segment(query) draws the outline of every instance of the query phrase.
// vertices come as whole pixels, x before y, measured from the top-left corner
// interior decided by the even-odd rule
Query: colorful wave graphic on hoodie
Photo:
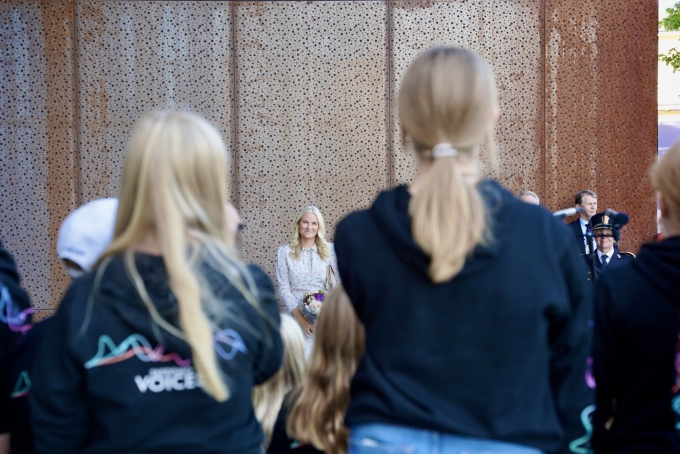
[[[214,339],[214,347],[218,355],[226,361],[231,361],[239,352],[246,354],[248,350],[245,343],[239,333],[232,329],[225,329],[215,334]]]
[[[18,332],[24,334],[34,326],[26,321],[29,315],[34,313],[34,309],[30,307],[21,311],[16,308],[7,287],[3,285],[0,289],[0,322],[7,324],[10,330],[14,332]]]
[[[101,335],[98,342],[98,350],[94,357],[84,363],[87,369],[122,362],[135,356],[143,362],[167,362],[174,361],[177,366],[184,367],[192,364],[192,358],[183,359],[176,353],[165,354],[165,345],[159,345],[152,348],[150,343],[142,334],[132,334],[117,346],[108,335]],[[239,353],[246,354],[248,350],[245,343],[239,333],[232,329],[226,329],[214,334],[214,347],[218,355],[226,361],[230,361]]]
[[[175,362],[176,366],[184,367],[192,364],[192,359],[188,358],[184,359],[174,352],[166,354],[164,345],[159,345],[152,347],[150,343],[143,335],[137,334],[132,334],[117,346],[108,335],[100,335],[98,343],[98,350],[94,357],[87,361],[84,366],[88,369],[118,363],[136,356],[140,360],[144,362]],[[106,352],[108,348],[109,353]]]

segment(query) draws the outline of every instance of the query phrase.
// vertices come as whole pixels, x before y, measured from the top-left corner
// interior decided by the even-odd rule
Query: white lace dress
[[[285,307],[285,312],[290,314],[293,309],[299,305],[304,294],[309,291],[316,291],[325,288],[328,264],[331,264],[339,283],[340,279],[337,269],[337,260],[334,249],[333,244],[329,243],[330,256],[326,261],[322,260],[318,253],[315,245],[310,248],[302,250],[298,260],[291,257],[289,245],[278,247],[276,271],[279,293]],[[313,344],[313,338],[305,338],[305,356],[308,357]]]

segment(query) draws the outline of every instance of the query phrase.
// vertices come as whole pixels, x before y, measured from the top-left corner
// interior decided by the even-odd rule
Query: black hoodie
[[[472,437],[504,441],[535,447],[549,452],[566,451],[567,441],[582,437],[581,445],[588,440],[580,419],[581,412],[593,401],[584,379],[590,344],[591,297],[585,266],[564,226],[543,208],[521,202],[495,182],[485,181],[478,186],[488,208],[492,239],[487,247],[478,246],[458,276],[444,284],[434,284],[427,274],[430,260],[413,240],[408,205],[411,198],[405,186],[380,194],[370,210],[352,213],[338,225],[335,240],[340,275],[344,286],[366,328],[366,352],[352,383],[352,399],[345,419],[348,426],[376,423],[401,425]]]
[[[14,261],[10,253],[4,247],[0,239],[0,357],[7,352],[15,345],[22,335],[26,333],[31,327],[31,315],[33,311],[30,306],[29,296],[26,292],[20,285],[20,278]]]
[[[261,316],[224,277],[205,266],[202,271],[207,283],[228,311],[229,317],[217,323],[219,331],[215,338],[215,351],[232,396],[225,403],[219,403],[200,389],[201,385],[192,365],[191,350],[186,342],[161,329],[154,322],[124,268],[122,259],[118,256],[105,266],[100,285],[95,284],[98,270],[74,281],[55,316],[55,321],[46,333],[32,373],[33,387],[29,398],[36,451],[42,453],[249,453],[259,453],[263,436],[251,404],[252,385],[264,382],[278,370],[282,355],[282,344],[278,329],[280,322],[275,291],[268,277],[258,267],[250,266],[266,317]],[[170,288],[162,257],[137,254],[135,261],[146,288],[160,315],[177,327],[178,307]]]
[[[603,274],[596,287],[595,312],[594,370],[597,385],[593,445],[597,453],[661,453],[680,452],[680,237],[672,237],[662,242],[644,245],[636,259]]]

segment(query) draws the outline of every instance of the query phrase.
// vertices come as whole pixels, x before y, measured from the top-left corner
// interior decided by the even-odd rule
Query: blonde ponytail
[[[439,283],[447,281],[460,272],[468,255],[483,240],[486,229],[486,210],[482,199],[475,187],[466,182],[454,162],[454,158],[439,158],[427,178],[411,201],[412,231],[415,241],[431,259],[429,275],[433,282]]]
[[[398,105],[404,143],[409,136],[423,161],[434,160],[426,177],[419,186],[411,201],[412,233],[416,242],[431,259],[429,275],[434,283],[447,282],[460,272],[467,258],[478,244],[483,243],[487,235],[486,207],[477,187],[478,173],[467,171],[477,167],[479,145],[486,139],[487,150],[491,163],[495,162],[494,147],[492,136],[494,110],[497,104],[495,84],[491,70],[478,55],[460,48],[435,47],[418,56],[406,71],[399,94]],[[441,157],[433,157],[432,148],[444,142],[455,148],[455,153]]]

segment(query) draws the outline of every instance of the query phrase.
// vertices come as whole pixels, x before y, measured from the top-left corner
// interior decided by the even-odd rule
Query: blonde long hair
[[[301,327],[290,315],[284,314],[281,317],[281,334],[284,350],[284,358],[281,367],[276,374],[264,383],[253,388],[252,399],[256,417],[260,423],[265,434],[265,447],[269,444],[277,417],[286,393],[302,384],[304,372],[306,368],[304,352],[305,342]]]
[[[365,331],[342,285],[337,285],[327,297],[317,323],[314,345],[310,356],[308,368],[304,378],[302,387],[288,417],[287,431],[290,436],[304,443],[311,443],[314,447],[327,453],[346,453],[348,444],[349,430],[344,424],[344,416],[350,401],[350,383],[365,350]]]
[[[179,112],[158,112],[140,120],[130,139],[124,160],[113,242],[99,260],[104,265],[114,256],[122,253],[126,270],[155,322],[170,333],[185,340],[191,346],[192,360],[205,392],[218,401],[229,399],[229,391],[217,362],[213,337],[217,327],[213,321],[227,316],[224,307],[215,297],[200,270],[200,266],[208,266],[223,276],[262,314],[253,280],[247,269],[238,259],[225,227],[225,207],[227,203],[228,160],[226,148],[218,131],[205,120],[191,113]],[[180,330],[162,318],[148,294],[134,261],[134,249],[146,238],[155,235],[158,239],[171,290],[177,299]]]
[[[656,165],[652,167],[652,182],[654,189],[660,193],[664,204],[668,212],[668,217],[674,229],[680,229],[680,141],[665,152]]]
[[[330,256],[330,252],[328,244],[325,238],[326,229],[324,219],[319,209],[314,206],[308,206],[301,211],[294,222],[293,234],[290,241],[290,255],[293,259],[298,260],[302,249],[298,224],[303,215],[308,212],[314,214],[317,218],[319,226],[315,242],[316,242],[317,252],[322,260],[327,260]]]
[[[398,108],[402,129],[402,140],[404,144],[411,138],[417,153],[424,159],[432,157],[432,147],[441,143],[448,143],[458,150],[458,155],[438,158],[412,200],[410,210],[413,221],[412,231],[415,241],[431,259],[429,271],[430,278],[437,283],[448,281],[458,274],[476,245],[484,242],[487,228],[485,204],[476,186],[477,175],[466,175],[458,164],[477,161],[480,144],[485,140],[491,161],[495,162],[493,134],[494,111],[497,107],[496,87],[492,71],[477,54],[460,48],[436,47],[423,52],[414,60],[405,73],[398,98]]]

